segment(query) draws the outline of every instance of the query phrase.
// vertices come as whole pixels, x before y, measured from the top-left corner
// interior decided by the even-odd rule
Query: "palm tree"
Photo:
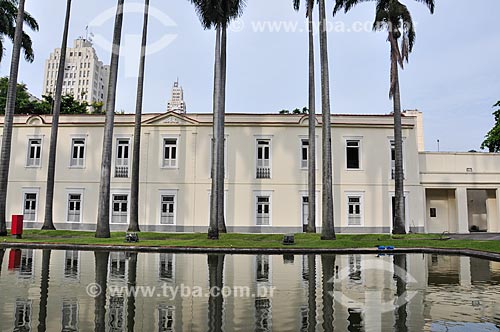
[[[210,223],[208,231],[208,239],[219,239],[219,232],[226,232],[224,217],[224,139],[225,90],[226,79],[227,27],[231,20],[240,16],[245,5],[245,0],[225,0],[221,1],[213,0],[190,0],[194,5],[201,22],[204,29],[210,29],[214,27],[216,31],[215,60],[214,71],[213,118],[212,162],[211,170],[212,178],[210,210]]]
[[[15,36],[15,28],[16,18],[18,14],[18,9],[17,7],[18,1],[14,0],[0,0],[0,63],[3,58],[3,54],[4,48],[3,44],[5,37],[9,38],[13,43]],[[21,48],[24,52],[25,59],[30,63],[34,61],[34,52],[32,48],[32,42],[30,36],[23,31],[21,41]],[[39,31],[39,26],[37,22],[29,13],[25,11],[23,21],[33,31]]]
[[[18,76],[20,57],[20,53],[22,45],[23,32],[24,12],[25,0],[19,0],[15,30],[9,81],[8,86],[7,99],[4,119],[4,123],[0,164],[0,236],[7,236],[6,221],[6,208],[7,188],[9,172],[12,137],[13,124],[13,120],[15,109]]]
[[[414,26],[411,15],[407,7],[398,0],[371,0],[376,2],[376,14],[373,29],[376,31],[386,30],[388,34],[388,40],[390,44],[391,66],[390,91],[389,96],[393,101],[394,132],[395,168],[394,172],[395,186],[395,200],[393,210],[393,234],[406,234],[405,220],[404,187],[403,152],[403,146],[401,116],[401,102],[399,80],[399,66],[404,70],[404,61],[408,62],[409,56],[413,48],[416,36]],[[336,0],[336,4],[334,10],[334,16],[342,7],[346,13],[356,5],[367,0]],[[432,15],[434,11],[435,4],[434,0],[415,0],[425,4],[429,9]],[[401,47],[397,44],[401,38]]]
[[[145,64],[149,13],[149,0],[145,0],[144,17],[142,39],[141,54],[138,79],[136,103],[136,109],[134,131],[134,140],[133,151],[132,170],[131,193],[131,203],[129,232],[139,232],[139,193],[140,159],[141,128],[143,100]]]
[[[326,11],[325,0],[319,0],[320,39],[321,84],[322,106],[322,144],[323,142],[322,161],[323,174],[322,182],[323,190],[322,205],[323,211],[321,240],[335,240],[336,238],[334,227],[334,212],[332,186],[332,179],[333,175],[332,168],[331,126],[330,103],[329,70],[327,32]]]
[[[110,238],[110,217],[109,213],[110,209],[110,192],[111,166],[113,139],[114,119],[116,96],[118,69],[120,53],[121,36],[123,20],[123,12],[124,0],[118,0],[117,9],[115,19],[113,41],[112,52],[110,66],[110,76],[108,86],[108,98],[106,102],[106,117],[104,130],[103,147],[101,169],[101,175],[99,192],[98,213],[96,236],[98,238]]]
[[[307,233],[316,233],[316,149],[316,135],[315,131],[316,127],[315,96],[315,75],[314,40],[314,31],[313,18],[314,0],[307,0],[307,5],[306,16],[308,19],[308,30],[309,52],[309,99],[308,103],[309,113],[308,119],[309,125],[308,131],[309,135],[308,141],[309,145],[308,158],[308,218]],[[297,12],[300,7],[300,0],[294,0],[294,8]]]
[[[62,90],[64,78],[65,65],[67,45],[71,8],[71,0],[67,0],[66,14],[64,28],[58,72],[53,108],[53,109],[50,144],[48,166],[45,215],[42,230],[56,230],[53,221],[53,203],[54,197],[55,175],[56,158],[59,117],[61,109],[62,94]]]

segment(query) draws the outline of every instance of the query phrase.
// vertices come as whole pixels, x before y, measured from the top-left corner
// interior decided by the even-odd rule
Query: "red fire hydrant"
[[[23,215],[12,215],[11,235],[17,239],[21,239],[22,238],[23,228]]]

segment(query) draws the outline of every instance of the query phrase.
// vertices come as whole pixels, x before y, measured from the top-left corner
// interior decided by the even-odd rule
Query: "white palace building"
[[[226,115],[226,178],[225,193],[226,221],[229,232],[277,233],[302,232],[307,219],[307,179],[308,115],[252,114],[232,114]],[[472,231],[500,232],[500,155],[487,153],[440,153],[424,151],[423,118],[419,111],[406,111],[403,117],[404,153],[407,230],[415,232],[439,233],[443,232],[466,233]],[[173,111],[160,114],[143,114],[140,174],[140,222],[142,231],[177,232],[206,232],[209,221],[210,172],[212,121],[212,114],[186,114]],[[393,138],[393,119],[391,115],[332,115],[332,143],[333,147],[335,226],[341,233],[387,233],[391,231],[394,189],[392,144]],[[61,115],[56,170],[54,221],[57,229],[94,230],[96,226],[104,121],[104,115]],[[7,206],[7,215],[24,214],[25,228],[40,228],[43,222],[51,119],[50,115],[15,115]],[[126,230],[129,218],[132,145],[134,114],[116,114],[115,119],[111,188],[110,221],[113,230]],[[321,118],[317,116],[317,197],[321,198]],[[317,225],[321,226],[321,204],[317,204]]]

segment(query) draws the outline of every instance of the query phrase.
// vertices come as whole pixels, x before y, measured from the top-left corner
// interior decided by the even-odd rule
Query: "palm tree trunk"
[[[7,221],[6,210],[7,192],[9,173],[10,159],[12,138],[13,120],[15,109],[17,86],[22,38],[25,0],[19,0],[18,11],[14,39],[10,72],[7,95],[6,107],[5,111],[1,153],[0,162],[0,236],[7,236],[6,219]]]
[[[140,232],[139,223],[139,190],[140,168],[140,155],[141,133],[142,112],[143,104],[144,80],[146,52],[149,11],[149,0],[145,0],[144,17],[141,52],[138,80],[137,90],[136,109],[134,129],[133,157],[132,164],[131,198],[130,223],[128,230],[130,232]]]
[[[50,273],[50,262],[51,250],[43,250],[42,257],[41,282],[40,280],[40,296],[39,315],[39,319],[38,332],[45,332],[47,328],[46,326],[47,310],[48,296]]]
[[[60,59],[59,63],[56,89],[53,109],[51,133],[48,166],[45,214],[42,230],[55,230],[53,219],[53,209],[54,193],[55,179],[56,163],[57,143],[58,133],[59,117],[61,108],[62,94],[62,90],[64,78],[65,65],[68,35],[71,9],[71,0],[67,0],[67,4],[66,13]]]
[[[95,283],[100,291],[95,297],[95,306],[94,310],[95,320],[95,331],[97,332],[106,331],[106,301],[108,268],[109,258],[110,253],[103,251],[94,251],[95,261]]]
[[[211,171],[212,179],[210,209],[210,223],[208,231],[208,239],[219,239],[218,222],[218,207],[219,203],[218,196],[219,189],[218,184],[218,173],[219,169],[218,165],[219,159],[219,143],[220,145],[218,130],[219,132],[219,118],[220,114],[219,110],[220,86],[221,82],[220,78],[221,52],[221,25],[218,23],[216,30],[215,64],[214,69],[214,78],[213,123],[212,154],[212,169]]]
[[[404,185],[403,154],[402,123],[401,125],[401,108],[398,67],[397,52],[397,42],[391,33],[389,39],[391,43],[391,81],[393,102],[394,124],[394,135],[395,157],[395,201],[393,221],[393,234],[405,234],[406,232],[405,222]]]
[[[334,227],[334,209],[333,204],[332,181],[333,172],[332,171],[332,158],[331,135],[330,95],[329,82],[328,46],[327,43],[327,32],[326,15],[325,0],[319,0],[320,26],[320,49],[321,71],[321,84],[322,106],[322,120],[323,124],[322,129],[323,151],[322,161],[323,163],[323,203],[322,201],[323,209],[322,231],[321,240],[335,240],[336,238]]]
[[[218,212],[217,210],[218,227],[219,233],[227,233],[224,213],[225,179],[225,143],[225,130],[224,126],[225,118],[226,81],[227,63],[227,26],[223,24],[221,35],[221,46],[220,75],[221,82],[220,87],[219,111],[218,126],[218,137],[219,143],[218,150],[218,170],[217,174],[218,188]]]
[[[106,115],[104,131],[103,146],[99,195],[97,224],[96,235],[97,238],[110,238],[110,192],[111,170],[113,140],[114,118],[118,72],[122,26],[123,20],[123,10],[124,0],[118,0],[117,9],[115,20],[113,42],[112,53],[110,67],[110,75],[108,87],[108,98],[106,104]]]
[[[314,41],[313,10],[314,0],[308,0],[308,14],[309,36],[309,132],[308,171],[308,220],[307,233],[316,233],[316,155],[316,135],[315,131],[316,123],[315,100],[315,74]]]

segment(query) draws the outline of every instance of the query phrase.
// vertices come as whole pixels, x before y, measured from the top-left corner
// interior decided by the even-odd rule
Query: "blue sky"
[[[431,16],[426,7],[416,1],[406,0],[416,23],[417,41],[409,63],[401,74],[402,106],[406,109],[418,109],[424,111],[426,150],[437,150],[436,140],[441,139],[441,150],[462,151],[479,148],[485,134],[493,125],[492,106],[500,97],[500,33],[498,26],[499,0],[438,0],[435,14]],[[293,9],[291,0],[249,0],[239,27],[229,33],[227,111],[235,112],[275,113],[284,108],[291,109],[307,105],[307,37],[304,10],[297,14]],[[172,84],[178,76],[184,89],[189,112],[211,112],[213,75],[214,32],[203,30],[191,4],[187,0],[151,1],[151,6],[160,13],[151,18],[149,41],[152,44],[170,37],[176,39],[158,52],[148,55],[146,73],[145,112],[164,112]],[[389,113],[393,107],[388,95],[389,65],[389,48],[385,33],[374,33],[370,31],[354,32],[359,24],[369,24],[373,19],[374,3],[363,4],[346,15],[341,14],[332,20],[331,13],[332,1],[327,0],[329,17],[334,30],[329,33],[332,109],[332,113]],[[45,59],[60,43],[66,0],[39,1],[27,0],[26,9],[39,20],[40,32],[31,33],[37,58],[33,64],[21,63],[20,78],[35,95],[41,95]],[[117,111],[134,112],[136,83],[134,64],[137,58],[138,46],[134,41],[141,32],[142,17],[131,4],[143,4],[140,0],[126,0],[127,4],[123,35],[127,45],[120,67],[117,102]],[[73,0],[70,39],[85,35],[85,27],[117,5],[115,0]],[[256,31],[257,25],[267,23],[296,25],[295,31],[282,32]],[[97,36],[111,41],[113,18],[98,26],[93,24],[91,31]],[[0,67],[0,75],[8,75],[11,45],[6,43],[7,51]],[[95,45],[100,59],[109,64],[110,53],[99,45]],[[160,14],[168,16],[172,24],[162,23]]]

